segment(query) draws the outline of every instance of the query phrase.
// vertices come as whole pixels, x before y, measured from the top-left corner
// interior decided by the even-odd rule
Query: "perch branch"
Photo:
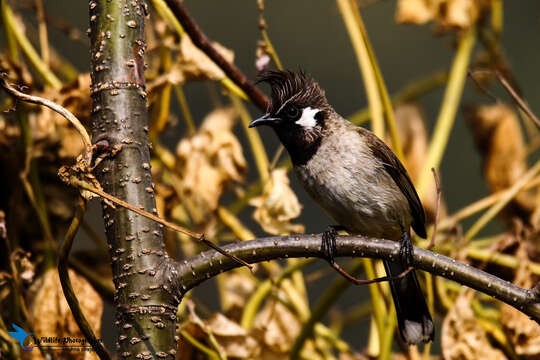
[[[262,111],[266,111],[268,100],[264,94],[257,88],[253,84],[249,82],[246,76],[233,64],[228,62],[213,46],[211,42],[191,17],[180,0],[166,0],[167,5],[169,6],[175,16],[181,23],[185,31],[189,36],[195,45],[216,63],[234,83],[240,87],[247,95],[254,104]]]
[[[521,288],[507,281],[476,268],[448,257],[420,248],[414,247],[413,267],[457,282],[500,300],[516,308],[540,324],[540,297],[536,291]],[[325,258],[325,254],[321,247],[322,240],[320,233],[310,235],[297,235],[270,237],[231,244],[223,247],[228,253],[236,256],[250,263],[265,261],[279,258],[296,257],[312,257]],[[237,267],[240,265],[228,257],[213,251],[206,251],[184,262],[163,262],[159,271],[170,291],[177,290],[180,296],[198,284],[223,272]],[[399,258],[399,243],[388,240],[355,236],[338,236],[337,242],[336,256],[369,257],[390,260]],[[174,278],[169,274],[175,274]]]

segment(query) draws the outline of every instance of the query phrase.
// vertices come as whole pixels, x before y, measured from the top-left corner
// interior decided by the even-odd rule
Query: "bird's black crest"
[[[282,105],[289,101],[291,101],[301,108],[309,106],[313,108],[323,109],[329,106],[326,99],[324,92],[316,81],[302,71],[297,72],[289,71],[277,71],[273,70],[264,72],[258,76],[257,83],[266,82],[271,86],[271,101],[268,107],[267,112],[274,114],[278,112]]]

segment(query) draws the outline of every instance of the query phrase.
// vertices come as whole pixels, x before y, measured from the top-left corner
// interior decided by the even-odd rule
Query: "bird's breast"
[[[339,224],[345,227],[351,232],[374,237],[381,237],[398,240],[401,235],[401,223],[407,230],[412,220],[408,203],[405,197],[381,164],[374,158],[365,144],[357,137],[342,136],[334,141],[323,141],[317,152],[305,165],[295,166],[295,172],[300,182],[311,197]]]

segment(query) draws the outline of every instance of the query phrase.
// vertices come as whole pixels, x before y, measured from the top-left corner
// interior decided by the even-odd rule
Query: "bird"
[[[269,70],[258,75],[257,83],[268,83],[271,89],[271,98],[268,104],[266,114],[252,121],[248,127],[268,126],[272,128],[290,156],[294,171],[300,183],[309,195],[337,224],[323,234],[323,247],[328,250],[329,261],[333,261],[333,249],[338,228],[345,229],[348,233],[399,241],[405,259],[394,261],[384,260],[384,266],[388,277],[396,311],[399,331],[402,339],[408,344],[428,343],[434,339],[434,328],[431,316],[414,270],[403,275],[412,262],[412,245],[410,237],[410,227],[419,237],[426,238],[424,209],[405,167],[387,145],[369,130],[356,126],[338,114],[328,102],[324,91],[314,79],[303,71]]]

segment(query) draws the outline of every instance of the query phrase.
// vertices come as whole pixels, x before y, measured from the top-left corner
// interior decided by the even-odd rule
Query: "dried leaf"
[[[204,321],[198,317],[194,310],[194,306],[191,301],[188,305],[190,312],[189,320],[183,323],[181,326],[182,331],[188,332],[193,337],[204,344],[208,344],[208,348],[214,349],[218,346],[221,352],[228,357],[243,359],[259,359],[260,347],[256,340],[243,328],[238,324],[220,313],[215,313],[209,320]],[[177,358],[185,359],[193,358],[196,351],[187,339],[181,339],[179,346],[179,353]],[[212,345],[212,338],[215,340],[214,345]]]
[[[176,151],[178,158],[178,172],[182,177],[180,188],[182,199],[187,205],[195,222],[199,223],[203,221],[207,215],[217,209],[219,199],[225,187],[232,182],[238,182],[243,180],[247,165],[239,141],[231,131],[238,113],[232,108],[219,108],[210,113],[204,120],[200,130],[194,136],[181,140]],[[199,213],[197,217],[195,212],[197,209]]]
[[[395,111],[395,116],[399,134],[405,159],[405,166],[413,182],[415,184],[421,174],[426,163],[427,157],[428,142],[424,119],[422,112],[419,106],[411,103],[407,103],[397,107]],[[428,183],[428,187],[424,193],[422,199],[422,203],[429,221],[433,221],[435,216],[437,197],[436,182],[433,180]],[[441,207],[440,211],[441,217],[445,214],[445,207],[441,200]]]
[[[39,112],[33,112],[29,114],[29,123],[34,144],[33,152],[35,157],[46,156],[74,159],[83,151],[84,147],[81,137],[77,131],[73,128],[69,121],[59,114],[45,107],[39,107]],[[90,86],[90,74],[80,74],[76,81],[66,85],[57,92],[48,88],[46,93],[37,95],[48,99],[64,107],[74,114],[83,124],[89,124],[91,111]]]
[[[14,263],[17,268],[18,273],[21,280],[27,285],[31,284],[33,282],[35,274],[35,268],[34,264],[30,261],[31,254],[19,248],[14,251],[11,255],[11,259]]]
[[[441,337],[442,351],[444,360],[474,360],[478,359],[503,360],[507,358],[502,351],[492,347],[482,326],[478,324],[470,304],[472,295],[472,291],[466,290],[458,297],[452,309],[450,309],[443,322]]]
[[[517,355],[526,359],[535,359],[540,358],[540,327],[537,322],[533,321],[529,317],[513,307],[504,303],[501,307],[501,314],[500,321],[506,334],[508,339]],[[514,284],[527,289],[532,287],[534,283],[532,275],[529,269],[530,260],[527,254],[527,243],[521,243],[515,256],[520,259],[519,263],[520,265],[515,275]]]
[[[51,269],[41,276],[31,288],[29,297],[30,303],[29,311],[35,334],[38,338],[42,337],[84,339],[84,335],[81,332],[73,317],[62,290],[57,270]],[[97,338],[100,338],[101,319],[103,308],[102,300],[92,287],[84,278],[69,269],[69,274],[74,291],[78,298],[81,309],[95,333]],[[93,352],[65,352],[62,359],[75,359],[79,360],[98,359],[97,355]],[[26,359],[41,359],[40,351],[33,351],[24,353]]]
[[[287,355],[291,347],[299,333],[302,325],[300,320],[283,304],[276,300],[272,300],[267,302],[265,306],[256,316],[252,333],[258,340],[262,342],[263,349],[263,353],[269,352],[275,354],[276,358],[282,358]]]
[[[286,170],[281,167],[272,171],[271,178],[265,186],[262,195],[250,200],[249,204],[256,207],[253,217],[267,233],[278,235],[290,233],[300,233],[304,231],[304,226],[300,224],[292,224],[291,221],[300,215],[302,207],[292,189],[290,188]]]
[[[219,81],[226,77],[225,73],[202,51],[194,45],[189,36],[185,34],[181,40],[178,61],[172,65],[170,70],[165,74],[160,76],[147,86],[150,93],[156,88],[166,83],[175,84],[182,84],[191,80],[212,80]],[[213,46],[227,61],[232,63],[234,59],[234,52],[218,43],[213,41]]]
[[[223,305],[222,303],[223,309],[227,314],[236,314],[244,308],[249,297],[254,290],[256,284],[252,276],[241,273],[234,272],[226,275],[227,276],[226,281],[223,282],[224,288]]]
[[[395,17],[396,23],[404,23],[423,24],[433,19],[434,12],[434,5],[433,1],[427,0],[398,0],[396,13]]]
[[[507,189],[523,176],[527,170],[527,164],[526,160],[527,154],[519,121],[513,110],[504,104],[498,104],[489,106],[471,107],[466,111],[467,122],[472,131],[476,144],[484,158],[484,175],[491,191],[495,192]],[[506,213],[512,216],[516,215],[527,221],[535,207],[535,200],[528,192],[522,191],[511,203],[511,207],[507,207]]]
[[[397,23],[404,23],[423,24],[432,20],[436,21],[438,25],[448,29],[464,29],[470,27],[479,19],[481,12],[487,9],[489,4],[488,0],[399,0],[395,17]]]
[[[201,80],[220,80],[226,77],[224,73],[205,53],[195,46],[189,36],[183,36],[180,45],[179,64],[184,77],[188,80],[196,79]],[[234,55],[233,51],[228,49],[215,41],[212,45],[230,64],[234,59]]]
[[[223,314],[217,313],[210,318],[207,323],[208,328],[212,331],[220,345],[222,346],[227,356],[242,359],[252,358],[259,351],[259,346],[256,340],[252,337],[248,335],[247,331],[238,324],[224,316]]]

